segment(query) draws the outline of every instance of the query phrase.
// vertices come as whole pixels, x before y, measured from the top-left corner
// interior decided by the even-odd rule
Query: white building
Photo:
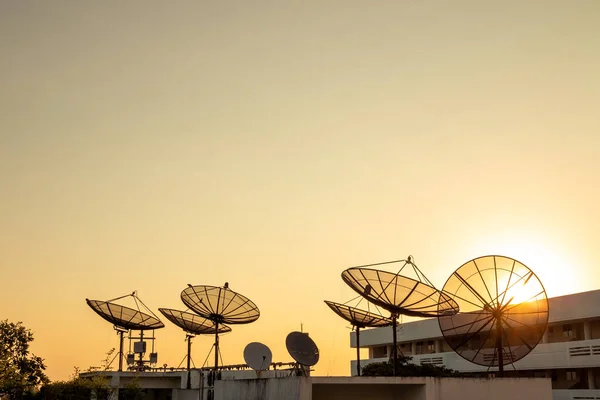
[[[292,375],[287,371],[263,371],[259,377],[255,371],[224,371],[222,379],[215,381],[213,386],[207,387],[206,371],[193,370],[190,374],[190,381],[188,386],[187,372],[96,372],[83,375],[88,377],[96,375],[108,377],[113,388],[123,388],[135,380],[140,389],[144,389],[144,399],[155,400],[331,400],[339,399],[350,400],[464,400],[503,400],[507,398],[514,400],[550,400],[552,396],[550,381],[546,378],[515,378],[493,379],[467,378],[399,377],[300,377]],[[118,390],[113,392],[112,400],[119,400],[120,394]]]
[[[552,378],[553,400],[600,399],[600,290],[586,292],[552,298],[549,299],[549,323],[542,340],[528,355],[514,364],[514,368],[509,365],[505,367],[505,376],[536,377],[547,377]],[[442,336],[437,319],[433,318],[406,323],[398,327],[397,332],[398,347],[404,355],[412,356],[413,363],[442,365],[464,373],[486,373],[488,368],[477,365],[463,359],[450,348]],[[361,367],[373,362],[387,361],[391,353],[392,345],[392,327],[386,327],[360,331],[360,346],[368,349],[368,359],[361,360]],[[356,347],[356,334],[351,332],[351,347]],[[356,361],[351,361],[351,373],[356,375]]]

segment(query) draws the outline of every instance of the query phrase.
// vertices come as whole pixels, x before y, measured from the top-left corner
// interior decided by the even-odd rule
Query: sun
[[[580,291],[581,284],[578,279],[578,275],[572,272],[569,266],[577,263],[575,256],[567,257],[564,248],[564,244],[550,242],[540,235],[515,234],[510,236],[488,237],[483,239],[475,246],[478,250],[479,255],[493,254],[506,256],[515,259],[525,265],[536,274],[546,291],[548,297],[552,297]],[[529,289],[515,285],[510,291],[510,295],[514,297],[511,303],[526,301]],[[506,280],[499,277],[498,282],[500,287],[506,287]],[[505,300],[512,298],[508,296]]]
[[[499,295],[501,304],[508,307],[528,302],[534,301],[539,298],[540,293],[543,289],[538,283],[531,271],[528,273],[520,277],[514,275],[508,278],[499,279],[498,286],[500,291]]]

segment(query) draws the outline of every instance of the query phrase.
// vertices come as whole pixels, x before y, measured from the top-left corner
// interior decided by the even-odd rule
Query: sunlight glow
[[[477,246],[479,254],[492,254],[505,255],[517,259],[533,271],[539,278],[547,293],[548,297],[556,296],[574,292],[580,286],[576,275],[572,274],[566,266],[575,262],[572,255],[566,257],[567,252],[561,244],[548,240],[549,234],[532,232],[528,234],[523,234],[489,236]],[[512,303],[526,300],[526,294],[530,297],[535,294],[521,289],[514,286],[510,291],[510,297],[507,293],[506,301],[512,296],[515,296]],[[506,286],[506,281],[499,280],[499,286]]]

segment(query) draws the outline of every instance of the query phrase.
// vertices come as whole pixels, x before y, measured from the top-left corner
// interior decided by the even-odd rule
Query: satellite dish
[[[226,325],[221,325],[217,326],[213,321],[189,312],[166,308],[159,308],[159,310],[166,318],[186,332],[187,350],[187,366],[188,376],[187,385],[189,390],[191,383],[189,372],[191,369],[191,364],[192,360],[191,356],[192,338],[196,335],[208,334],[225,333],[230,332],[231,328]]]
[[[181,299],[186,306],[199,315],[214,322],[216,327],[215,338],[215,363],[214,367],[215,371],[218,369],[219,349],[219,326],[223,324],[247,324],[255,321],[259,318],[260,314],[258,307],[250,300],[246,297],[234,291],[230,290],[228,282],[222,287],[203,285],[194,286],[190,285],[181,292]]]
[[[164,324],[154,315],[149,315],[139,310],[117,304],[110,301],[92,300],[86,299],[87,304],[100,316],[107,321],[118,327],[129,330],[150,330],[163,328]]]
[[[435,287],[409,258],[409,260],[401,260],[350,268],[342,272],[342,279],[354,290],[369,301],[395,314],[419,317],[436,317],[441,313],[458,313],[458,306],[456,302]],[[400,270],[396,273],[376,269],[366,268],[384,264],[401,264]],[[408,266],[412,267],[412,277],[403,270]]]
[[[114,356],[119,358],[119,367],[118,371],[122,371],[122,363],[124,355],[123,348],[124,333],[130,330],[140,330],[140,340],[143,341],[143,331],[163,328],[164,324],[159,319],[138,297],[135,291],[129,294],[106,301],[86,299],[86,303],[99,315],[108,322],[112,323],[119,336],[119,352]],[[125,306],[115,303],[115,301],[131,296],[136,304],[137,309]],[[140,352],[140,364],[143,365],[142,355]],[[146,312],[142,312],[143,307]]]
[[[334,312],[357,328],[374,327],[383,327],[391,325],[392,321],[391,319],[380,315],[343,304],[337,303],[330,301],[324,301]]]
[[[313,340],[305,333],[295,331],[288,334],[286,341],[286,347],[289,353],[296,362],[303,366],[310,367],[316,365],[319,360],[319,350]]]
[[[210,334],[215,334],[217,330],[216,324],[212,321],[208,319],[192,313],[168,308],[159,308],[159,310],[166,318],[186,332],[193,335]],[[219,325],[218,329],[218,333],[226,333],[231,331],[230,327],[226,325]]]
[[[185,305],[199,315],[218,323],[235,324],[246,324],[256,321],[260,315],[259,309],[254,303],[244,296],[231,290],[227,287],[220,287],[201,285],[199,286],[190,286],[181,292],[181,299]]]
[[[393,334],[392,339],[393,343],[392,354],[394,369],[394,377],[396,374],[397,346],[397,315],[403,315],[419,317],[434,317],[441,314],[448,315],[456,314],[459,309],[458,304],[446,294],[437,290],[434,286],[420,270],[410,256],[406,259],[366,265],[350,268],[342,272],[342,278],[352,289],[372,303],[388,310],[391,314]],[[395,273],[369,268],[382,265],[399,265],[399,270]]]
[[[360,357],[360,329],[367,327],[382,327],[392,325],[392,319],[363,310],[343,304],[327,301],[324,302],[337,314],[349,322],[356,328],[357,360],[357,375],[361,376]]]
[[[461,313],[449,315],[439,314],[438,319],[440,329],[449,346],[461,357],[476,364],[488,367],[498,367],[501,376],[504,365],[511,364],[524,357],[539,343],[547,327],[549,311],[549,305],[545,290],[540,280],[528,267],[518,261],[508,257],[495,255],[477,258],[467,262],[457,269],[449,278],[442,291],[460,306]]]
[[[243,353],[245,362],[248,366],[256,371],[261,371],[269,369],[269,367],[272,361],[272,354],[270,349],[265,345],[261,343],[257,342],[253,342],[248,344],[245,348]]]

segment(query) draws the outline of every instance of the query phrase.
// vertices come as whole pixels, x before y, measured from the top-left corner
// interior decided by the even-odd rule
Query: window
[[[434,341],[428,341],[428,345],[427,348],[428,352],[433,353],[435,352],[435,345]]]
[[[402,354],[407,355],[407,354],[411,354],[412,350],[412,348],[411,343],[401,343],[399,347]]]
[[[373,358],[382,358],[387,357],[387,346],[380,346],[376,347],[373,347]]]
[[[567,324],[563,326],[563,336],[566,338],[573,338],[573,330],[571,325],[569,324]]]
[[[591,339],[596,339],[600,338],[600,321],[596,320],[590,322],[590,329]]]
[[[569,381],[576,381],[578,380],[578,376],[577,371],[566,371],[566,379]]]
[[[425,343],[421,341],[416,343],[416,354],[423,354],[424,344]]]
[[[449,352],[453,351],[451,347],[450,347],[446,341],[447,340],[441,340],[441,352]]]

